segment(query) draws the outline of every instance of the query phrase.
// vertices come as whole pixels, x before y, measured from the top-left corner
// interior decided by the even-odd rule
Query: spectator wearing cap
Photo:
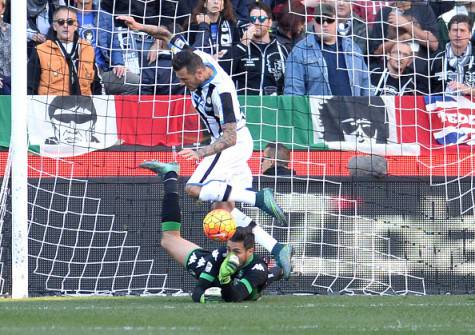
[[[272,23],[272,13],[270,7],[260,2],[251,5],[249,15],[251,21],[240,42],[233,48],[232,53],[234,58],[233,67],[233,72],[236,76],[236,88],[240,94],[261,95],[282,94],[284,85],[285,64],[288,53],[287,48],[269,33]]]
[[[273,176],[292,176],[296,175],[295,171],[289,168],[289,163],[291,158],[291,154],[289,149],[283,144],[279,143],[268,143],[264,149],[261,164],[262,175]]]
[[[337,35],[337,26],[335,16],[335,7],[327,4],[316,7],[313,25],[314,33],[309,33],[305,39],[296,44],[287,59],[286,66],[285,84],[284,95],[318,95],[351,96],[371,96],[369,73],[364,58],[360,49],[350,38]]]
[[[83,95],[102,94],[102,86],[95,63],[94,47],[86,40],[79,38],[78,31],[77,14],[75,8],[63,7],[57,8],[53,14],[53,27],[54,31],[53,38],[39,45],[34,49],[28,62],[28,94],[33,95]]]

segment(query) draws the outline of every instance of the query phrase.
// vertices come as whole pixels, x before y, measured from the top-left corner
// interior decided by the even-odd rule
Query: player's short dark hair
[[[243,227],[239,226],[234,234],[230,239],[230,241],[235,242],[242,242],[244,246],[245,249],[255,248],[255,237],[253,232],[252,231],[252,227]]]
[[[268,157],[276,160],[276,165],[279,166],[283,166],[287,167],[290,160],[290,151],[284,144],[280,143],[268,143],[265,148],[269,150],[270,156],[271,157]]]
[[[447,25],[449,32],[453,24],[467,23],[470,33],[472,31],[473,25],[473,21],[468,15],[460,14],[456,14],[458,15],[453,16]]]
[[[95,123],[97,120],[97,114],[92,97],[90,96],[78,96],[56,96],[49,104],[48,109],[48,113],[50,118],[54,118],[56,114],[61,114],[63,110],[67,110],[76,107],[81,107],[91,112],[87,115],[78,115],[78,117],[84,117],[86,116]]]
[[[173,58],[172,63],[173,68],[176,72],[184,68],[190,73],[194,75],[198,69],[206,67],[205,66],[201,58],[201,57],[196,54],[190,49],[186,49],[177,53]]]
[[[76,8],[62,5],[58,7],[54,10],[52,17],[54,18],[58,12],[63,11],[68,11],[73,13],[77,16],[76,17],[78,16],[78,12]]]
[[[272,10],[269,6],[264,3],[260,1],[259,2],[255,2],[250,5],[249,8],[249,14],[252,10],[257,9],[266,12],[267,15],[269,19],[272,19]]]

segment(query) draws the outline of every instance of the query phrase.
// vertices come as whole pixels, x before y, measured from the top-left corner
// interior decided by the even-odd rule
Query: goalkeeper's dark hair
[[[205,66],[201,58],[201,57],[196,54],[190,49],[186,49],[179,52],[173,57],[172,64],[174,71],[178,71],[184,68],[186,68],[189,74],[195,74],[198,69],[206,67]]]
[[[245,227],[238,226],[235,233],[234,234],[230,239],[230,241],[235,242],[243,242],[244,248],[247,249],[254,248],[255,246],[255,237],[252,231],[252,227],[249,226]]]

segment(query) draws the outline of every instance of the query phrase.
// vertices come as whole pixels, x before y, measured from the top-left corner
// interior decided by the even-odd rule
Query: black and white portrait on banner
[[[45,154],[60,157],[77,156],[92,151],[109,147],[118,143],[114,96],[103,96],[99,97],[89,96],[31,96],[30,101],[28,124],[29,137],[31,145],[38,146],[40,151]]]
[[[313,118],[317,120],[317,129],[319,137],[326,142],[339,142],[354,143],[358,145],[371,144],[384,144],[388,142],[389,132],[389,126],[387,120],[385,103],[381,98],[375,97],[362,97],[341,96],[337,97],[313,97],[310,99],[316,99],[318,108],[313,108]]]
[[[97,115],[93,100],[90,96],[57,96],[51,102],[48,107],[48,113],[52,127],[53,135],[45,140],[45,144],[52,145],[57,145],[61,143],[72,145],[76,144],[81,145],[87,145],[100,142],[95,135],[95,125],[97,121]]]

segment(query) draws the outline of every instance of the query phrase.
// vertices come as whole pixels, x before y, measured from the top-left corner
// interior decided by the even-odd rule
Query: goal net
[[[288,218],[289,226],[281,227],[255,207],[237,205],[280,242],[294,246],[293,275],[290,280],[274,283],[267,289],[282,293],[370,294],[468,293],[471,287],[473,232],[473,158],[470,139],[472,107],[471,96],[435,91],[433,72],[411,72],[395,78],[387,73],[389,60],[410,58],[408,69],[428,69],[436,54],[430,51],[430,40],[415,42],[426,22],[416,22],[416,12],[399,26],[391,20],[400,8],[381,1],[337,1],[334,10],[340,40],[351,41],[349,50],[345,42],[316,60],[305,47],[305,38],[313,38],[315,46],[324,42],[315,30],[315,16],[323,11],[321,5],[299,8],[289,1],[273,9],[276,20],[285,15],[304,25],[305,35],[285,54],[287,62],[273,63],[272,71],[284,70],[284,80],[256,89],[249,72],[233,71],[245,58],[222,57],[220,64],[230,70],[238,88],[239,100],[254,141],[254,152],[249,162],[254,178],[254,188],[271,187]],[[182,236],[208,249],[218,245],[203,236],[201,222],[210,204],[193,202],[182,190],[197,164],[182,160],[176,153],[182,148],[199,148],[210,140],[191,103],[189,92],[180,85],[171,68],[171,51],[148,35],[131,31],[110,18],[128,14],[143,23],[164,25],[198,47],[211,43],[202,49],[218,54],[236,44],[249,24],[236,20],[237,39],[229,41],[221,35],[224,27],[218,27],[221,40],[206,35],[178,1],[99,1],[92,10],[79,9],[80,37],[89,37],[105,57],[101,74],[104,93],[85,96],[28,95],[28,243],[30,295],[59,294],[169,294],[189,292],[195,281],[160,248],[160,201],[164,191],[159,178],[137,167],[143,160],[176,161],[181,165],[180,194],[183,215]],[[11,225],[12,219],[10,175],[16,166],[7,149],[0,151],[1,188],[0,199],[0,294],[9,296],[12,286]],[[373,96],[338,96],[331,91],[340,77],[326,78],[324,91],[293,92],[307,75],[298,71],[298,66],[317,71],[327,56],[335,61],[335,74],[348,73],[349,90],[366,91]],[[288,148],[290,158],[276,157],[277,166],[265,173],[268,145],[277,143]],[[393,55],[376,41],[399,41],[406,38],[410,55],[405,55],[405,45],[397,49]],[[119,53],[125,68],[118,85],[109,68],[118,68],[113,59]],[[0,132],[0,146],[9,147],[9,132]],[[9,108],[0,108],[2,124],[9,124]],[[281,165],[288,169],[288,174],[275,176]],[[342,20],[347,4],[351,20]],[[392,92],[413,87],[402,96]],[[96,15],[96,21],[87,21],[90,14]],[[268,255],[259,245],[256,252]],[[99,36],[110,40],[100,44]],[[331,23],[320,20],[326,28]],[[277,34],[279,26],[271,28]]]

